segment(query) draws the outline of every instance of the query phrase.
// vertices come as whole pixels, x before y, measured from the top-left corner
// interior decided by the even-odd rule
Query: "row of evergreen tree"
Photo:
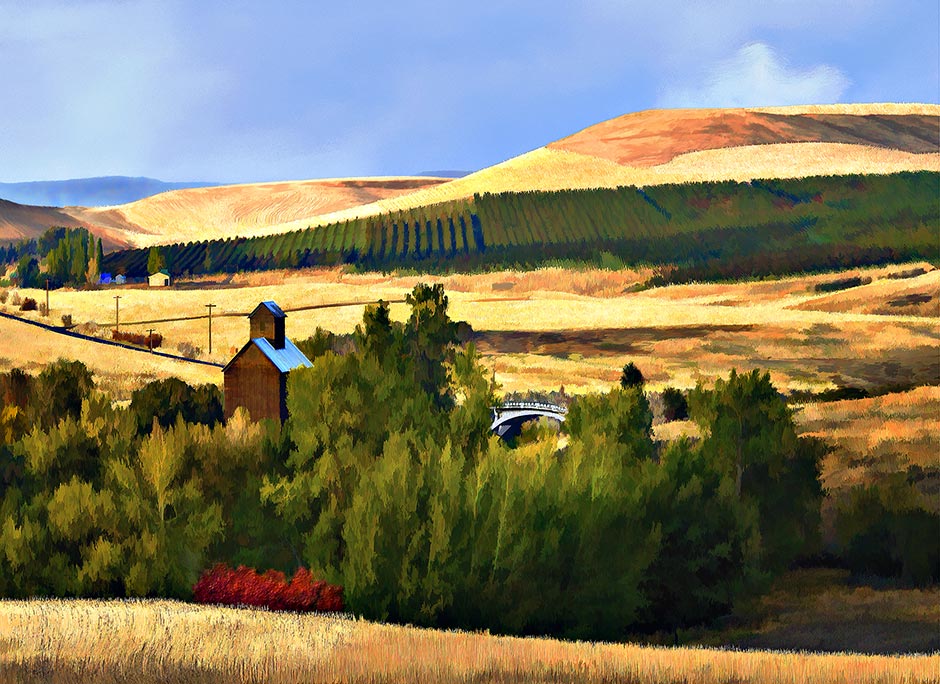
[[[350,263],[364,269],[413,268],[432,271],[540,265],[556,259],[598,263],[608,254],[623,264],[669,264],[704,277],[739,277],[827,267],[845,253],[857,262],[874,263],[893,254],[930,259],[935,251],[934,229],[940,215],[935,199],[940,189],[940,174],[933,172],[907,172],[882,176],[833,176],[771,181],[694,183],[650,187],[499,193],[270,236],[171,245],[164,248],[168,267],[174,274],[228,272]],[[130,250],[107,255],[108,267],[137,277],[147,274],[148,250]]]
[[[50,287],[96,285],[99,281],[101,266],[104,260],[102,241],[84,228],[52,227],[38,238],[18,242],[5,247],[0,246],[0,263],[16,263],[16,283],[22,287],[45,287],[47,279]]]

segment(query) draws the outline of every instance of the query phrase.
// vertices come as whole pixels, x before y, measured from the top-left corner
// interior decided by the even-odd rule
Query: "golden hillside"
[[[601,187],[726,180],[746,181],[755,178],[791,178],[818,175],[861,173],[883,174],[909,170],[940,170],[940,105],[873,104],[869,105],[826,105],[749,109],[651,110],[630,114],[597,124],[564,139],[448,183],[305,220],[273,227],[270,233],[470,197],[475,193]]]
[[[123,242],[138,246],[228,237],[272,234],[348,219],[471,197],[476,193],[601,187],[762,178],[790,178],[817,175],[861,173],[883,174],[909,170],[940,170],[940,104],[858,104],[736,109],[649,110],[625,115],[589,127],[563,139],[459,179],[408,177],[316,180],[238,185],[170,191],[120,206],[93,208],[72,207],[51,211],[62,215],[27,219],[0,202],[0,240],[37,234],[37,226],[46,227],[45,220],[62,225],[84,224],[116,245]]]
[[[97,208],[67,208],[68,213],[93,223],[108,226],[126,233],[129,241],[140,246],[162,243],[259,234],[267,232],[273,226],[413,192],[419,189],[444,183],[447,179],[420,177],[377,177],[356,179],[329,179],[235,185],[178,190],[159,194],[123,205]]]
[[[84,226],[103,237],[106,247],[116,248],[259,234],[272,231],[272,226],[398,196],[443,183],[450,179],[427,177],[373,177],[369,178],[328,179],[247,184],[187,189],[162,193],[123,205],[90,208],[80,207],[51,208],[22,205],[0,200],[0,242],[38,236],[50,226]]]
[[[76,227],[83,226],[91,228],[95,234],[101,236],[106,249],[123,248],[131,245],[121,231],[96,223],[90,224],[72,215],[68,211],[52,207],[24,205],[0,199],[0,243],[10,242],[37,237],[53,226]]]

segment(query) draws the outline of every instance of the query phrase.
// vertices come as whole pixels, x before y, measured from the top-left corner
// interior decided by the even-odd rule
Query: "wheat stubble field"
[[[860,684],[891,682],[928,683],[940,681],[940,655],[873,656],[869,655],[647,647],[628,644],[599,644],[536,638],[509,638],[476,633],[428,630],[371,623],[360,620],[192,605],[161,601],[13,601],[0,603],[0,682],[119,682],[409,682],[416,684],[472,682],[628,682],[640,684],[735,682],[770,684],[849,682]]]
[[[940,443],[938,369],[940,271],[925,263],[751,282],[682,285],[641,290],[649,271],[560,270],[441,276],[358,274],[332,270],[215,276],[162,290],[133,287],[52,293],[52,323],[66,313],[77,323],[95,322],[105,332],[114,321],[114,295],[121,294],[121,328],[140,333],[152,327],[164,335],[168,352],[183,342],[205,348],[206,318],[150,323],[152,319],[201,317],[207,302],[218,304],[213,321],[213,354],[200,356],[223,364],[247,339],[246,313],[263,299],[274,299],[288,311],[287,335],[300,340],[321,326],[339,333],[353,331],[368,300],[400,300],[419,281],[443,282],[450,299],[452,317],[472,324],[474,341],[503,391],[559,389],[574,393],[607,389],[618,381],[621,366],[632,359],[643,371],[653,392],[672,385],[684,389],[725,374],[732,368],[768,368],[775,384],[786,392],[818,392],[843,386],[868,388],[882,397],[798,405],[795,417],[803,433],[820,435],[836,447],[823,463],[823,484],[834,491],[914,466],[935,470]],[[873,652],[935,652],[940,626],[939,591],[887,590],[850,586],[843,575],[827,571],[796,572],[765,598],[746,634],[700,640],[752,648],[816,648],[833,653],[724,650],[579,643],[417,629],[352,620],[195,606],[167,601],[140,602],[42,601],[0,603],[0,682],[228,682],[232,681],[473,682],[940,682],[940,655],[863,655],[839,652],[866,642]],[[1,339],[23,342],[3,345],[0,368],[23,367],[33,371],[57,356],[80,359],[92,369],[100,386],[122,400],[148,380],[176,374],[190,382],[222,382],[219,370],[80,341],[2,318]],[[856,275],[869,283],[837,292],[818,292],[815,286]],[[657,439],[695,433],[691,423],[656,424]],[[393,319],[407,316],[405,304],[392,304]],[[292,311],[301,307],[346,303],[338,307]],[[40,291],[18,291],[19,296],[44,297]]]
[[[201,359],[224,364],[247,340],[246,313],[263,300],[273,299],[288,312],[287,333],[294,340],[308,337],[319,326],[337,333],[350,333],[361,319],[365,301],[401,301],[417,282],[442,282],[448,294],[452,319],[468,321],[475,332],[471,339],[504,391],[553,390],[563,385],[569,393],[604,390],[619,380],[619,369],[630,360],[638,364],[653,391],[670,385],[686,389],[728,373],[731,368],[765,368],[782,391],[820,391],[840,386],[878,388],[935,384],[940,371],[936,350],[940,337],[940,271],[927,264],[905,264],[839,273],[734,283],[680,285],[637,291],[649,272],[547,268],[534,271],[442,276],[355,274],[336,269],[217,276],[164,289],[129,287],[84,291],[59,290],[52,294],[50,318],[44,319],[34,312],[22,314],[8,302],[0,310],[56,324],[64,313],[77,324],[94,323],[104,335],[114,323],[114,296],[120,294],[121,329],[145,334],[151,327],[164,337],[163,349],[174,353],[182,342],[202,349]],[[82,343],[63,337],[57,346],[53,339],[39,350],[9,347],[0,354],[0,370],[16,365],[34,367],[57,355],[84,355],[106,385],[130,386],[125,376],[138,373],[140,361],[133,352],[101,360],[86,351]],[[838,293],[816,292],[816,285],[853,275],[871,279],[871,283]],[[207,303],[214,303],[213,354],[207,354]],[[391,306],[392,317],[403,321],[409,308],[402,302]],[[20,323],[5,324],[10,336],[32,334]],[[44,292],[23,290],[18,295],[43,300]],[[924,273],[906,278],[887,277],[908,271]],[[205,382],[222,382],[201,370]]]

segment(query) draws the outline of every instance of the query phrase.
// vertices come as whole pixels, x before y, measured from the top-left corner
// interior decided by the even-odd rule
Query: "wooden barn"
[[[249,314],[250,326],[250,338],[247,344],[236,354],[223,369],[224,379],[224,415],[228,420],[239,406],[245,407],[253,420],[274,419],[282,422],[287,419],[286,390],[287,378],[291,370],[298,367],[311,367],[311,363],[306,357],[285,335],[285,323],[286,315],[274,301],[263,301]]]

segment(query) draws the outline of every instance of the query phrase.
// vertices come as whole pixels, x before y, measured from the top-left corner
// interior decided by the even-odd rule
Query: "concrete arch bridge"
[[[499,406],[490,407],[493,413],[493,422],[489,429],[504,439],[519,435],[523,423],[545,417],[564,423],[567,412],[566,408],[555,404],[540,402],[507,402]]]

